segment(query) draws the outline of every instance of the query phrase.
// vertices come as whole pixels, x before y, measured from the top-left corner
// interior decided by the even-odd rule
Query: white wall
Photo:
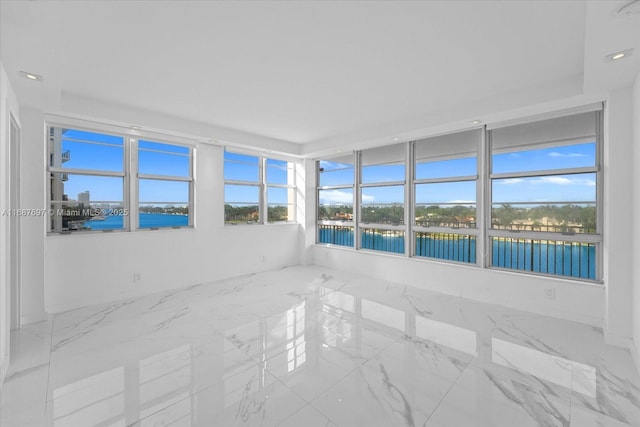
[[[10,120],[11,114],[19,122],[19,108],[15,94],[10,84],[5,69],[0,61],[0,210],[9,208],[10,162]],[[10,288],[9,283],[10,237],[9,217],[0,214],[0,389],[7,373],[10,357]]]
[[[428,260],[408,259],[401,256],[362,251],[317,245],[312,248],[315,264],[336,268],[380,279],[485,302],[502,305],[534,313],[576,321],[602,327],[604,290],[602,286],[576,283],[560,279],[553,279],[502,271],[491,270]],[[550,300],[545,297],[545,289],[555,289],[555,299]]]
[[[640,264],[637,260],[640,258],[640,224],[636,221],[640,216],[640,73],[638,73],[633,88],[633,156],[633,163],[635,166],[633,176],[633,187],[634,191],[633,198],[633,216],[636,220],[634,224],[632,239],[634,243],[633,258],[635,260],[634,264],[633,287],[633,340],[631,350],[633,356],[638,370],[640,373]]]
[[[31,216],[22,218],[21,229],[22,261],[21,273],[22,279],[22,289],[21,324],[27,324],[47,319],[44,307],[44,290],[43,286],[45,282],[44,263],[44,236],[46,220],[45,216]],[[42,112],[33,108],[23,108],[21,109],[22,129],[21,180],[21,203],[23,208],[46,209],[45,189],[46,165],[44,116]]]
[[[630,236],[635,220],[632,209],[632,183],[630,179],[633,175],[633,164],[631,154],[633,150],[632,139],[633,121],[631,87],[615,90],[609,94],[605,116],[604,175],[604,275],[606,290],[605,315],[605,337],[609,343],[621,346],[628,347],[632,334],[632,277],[634,261],[632,254],[633,244]]]
[[[201,143],[196,148],[196,228],[187,230],[150,230],[137,232],[82,235],[78,234],[42,236],[46,244],[44,259],[44,291],[46,312],[53,313],[92,304],[105,302],[187,286],[250,273],[299,264],[299,224],[289,224],[224,226],[223,191],[223,148]],[[141,280],[133,283],[134,273],[140,274]]]

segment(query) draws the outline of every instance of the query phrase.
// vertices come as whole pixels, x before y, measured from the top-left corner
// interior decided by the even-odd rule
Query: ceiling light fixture
[[[335,152],[342,152],[343,150],[339,148],[335,150],[337,151]]]
[[[395,137],[394,136],[393,141],[398,141],[401,139],[399,137]]]
[[[476,125],[481,123],[481,121],[479,120],[475,120],[471,121],[471,123],[472,124]]]
[[[620,9],[618,10],[617,15],[621,17],[629,17],[631,16],[640,14],[640,0],[635,0],[627,4]]]
[[[35,81],[39,81],[41,82],[45,79],[41,75],[29,72],[23,71],[19,71],[19,74],[23,77],[30,80]]]
[[[141,130],[142,128],[141,126],[135,125],[131,125],[130,128],[134,130]]]
[[[627,49],[622,51],[615,52],[605,56],[605,62],[611,62],[626,58],[632,55],[634,49],[632,47],[631,49]]]

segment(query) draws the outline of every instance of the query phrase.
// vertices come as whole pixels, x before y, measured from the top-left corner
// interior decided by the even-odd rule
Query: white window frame
[[[121,126],[51,115],[45,119],[47,156],[46,177],[47,206],[51,206],[60,201],[52,201],[51,184],[50,174],[55,173],[89,176],[118,177],[123,179],[123,209],[127,210],[128,214],[124,216],[122,229],[113,229],[84,231],[62,230],[55,230],[50,218],[47,222],[47,235],[64,235],[71,234],[76,235],[129,232],[136,231],[149,231],[173,229],[189,229],[195,227],[195,180],[194,176],[196,149],[194,143],[186,139],[126,128]],[[51,150],[50,135],[51,129],[63,129],[63,128],[102,134],[123,138],[123,171],[104,171],[88,169],[80,169],[56,167],[51,165]],[[175,226],[146,228],[140,229],[138,225],[139,204],[138,197],[139,179],[158,179],[189,182],[189,213],[187,226]],[[184,147],[189,149],[189,177],[178,177],[159,175],[138,175],[138,150],[137,144],[140,139],[163,144]],[[111,203],[120,203],[118,200]]]
[[[248,153],[243,150],[234,150],[233,147],[225,147],[223,155],[223,186],[231,185],[257,187],[259,192],[258,207],[258,221],[251,223],[233,224],[227,223],[223,216],[224,226],[252,225],[272,225],[296,223],[297,219],[295,213],[297,210],[297,188],[295,174],[296,163],[289,160],[276,157],[268,157],[255,153]],[[235,154],[258,158],[258,181],[230,180],[224,179],[225,155],[227,152]],[[285,188],[289,190],[289,194],[293,194],[293,209],[289,210],[294,213],[294,218],[288,218],[287,221],[268,222],[268,197],[267,192],[269,187],[276,188]],[[267,183],[267,160],[277,160],[287,162],[287,166],[294,167],[294,172],[292,178],[293,183],[281,184],[271,184]],[[223,195],[223,204],[227,205],[226,195]]]
[[[481,129],[477,150],[477,175],[424,179],[416,179],[415,141],[406,142],[405,181],[373,183],[362,184],[362,151],[353,151],[354,181],[352,185],[320,186],[320,162],[338,157],[344,157],[344,153],[318,158],[315,163],[316,193],[316,244],[331,247],[338,247],[355,250],[361,250],[361,229],[399,230],[405,232],[405,250],[404,254],[376,250],[372,252],[387,256],[397,256],[414,257],[425,262],[442,262],[459,264],[478,268],[503,270],[521,274],[544,276],[558,279],[591,283],[602,283],[603,265],[602,241],[603,221],[603,181],[602,164],[604,139],[603,134],[603,103],[598,103],[568,110],[548,113],[535,118],[529,117],[496,124],[465,128],[449,133],[452,134]],[[560,233],[504,230],[492,229],[492,182],[496,179],[562,175],[577,173],[596,173],[596,234],[578,233],[574,234]],[[595,112],[595,121],[596,165],[587,167],[507,173],[492,173],[492,154],[491,131],[496,128],[579,114],[585,112]],[[492,266],[492,241],[493,237],[505,237],[514,239],[553,240],[564,242],[586,243],[595,245],[595,279]],[[415,224],[415,190],[417,184],[469,181],[476,181],[476,228],[456,228],[432,226],[423,226]],[[361,224],[362,188],[399,185],[405,185],[405,200],[404,204],[405,224],[396,226],[387,224]],[[415,255],[415,232],[429,232],[476,236],[476,263],[419,256]],[[319,219],[320,190],[331,190],[350,189],[353,193],[353,221],[348,222]],[[319,240],[321,226],[334,226],[353,227],[353,246],[324,243]]]

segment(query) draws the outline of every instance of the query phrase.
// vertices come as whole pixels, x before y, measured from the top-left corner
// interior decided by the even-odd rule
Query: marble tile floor
[[[1,427],[28,426],[235,426],[350,427],[354,426],[497,427],[555,426],[594,427],[640,426],[640,379],[627,350],[605,345],[601,329],[376,280],[311,265],[246,276],[63,313],[17,331],[12,337],[11,365],[0,399],[0,423]]]

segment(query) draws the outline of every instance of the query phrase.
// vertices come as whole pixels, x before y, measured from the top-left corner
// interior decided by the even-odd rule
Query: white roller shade
[[[520,150],[526,147],[539,148],[590,142],[595,141],[596,133],[596,112],[588,112],[573,115],[542,120],[494,129],[490,132],[493,151],[504,152]]]
[[[397,164],[404,163],[405,159],[405,154],[406,144],[399,144],[364,150],[362,153],[361,161],[363,166],[367,166],[381,164]]]
[[[473,130],[424,139],[415,143],[415,156],[417,162],[439,159],[466,157],[476,156],[479,142],[482,136],[482,129]]]

